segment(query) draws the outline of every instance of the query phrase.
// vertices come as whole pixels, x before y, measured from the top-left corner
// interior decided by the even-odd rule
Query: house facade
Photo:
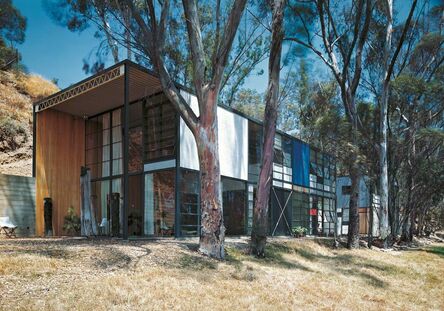
[[[38,235],[44,235],[44,198],[51,197],[53,204],[52,226],[55,236],[64,234],[63,225],[68,209],[72,206],[79,214],[80,204],[80,167],[89,167],[91,174],[92,188],[91,199],[97,221],[101,226],[101,233],[127,238],[141,236],[169,236],[178,237],[198,235],[200,230],[199,183],[199,162],[195,140],[188,127],[162,92],[159,80],[154,73],[130,61],[124,61],[34,104],[34,174],[36,178],[36,231]],[[270,196],[269,235],[288,235],[294,227],[305,227],[309,234],[331,235],[334,231],[335,199],[335,160],[300,140],[278,131],[275,141],[275,156],[273,166],[273,185]],[[224,221],[227,235],[248,235],[252,226],[253,207],[260,168],[263,127],[261,123],[227,107],[218,106],[219,145]],[[198,116],[197,100],[187,88],[178,86],[190,106]]]
[[[379,223],[380,201],[380,196],[373,192],[371,190],[368,177],[362,177],[359,182],[358,208],[359,214],[359,234],[369,234],[369,230],[372,229],[372,236],[379,236]],[[338,218],[338,234],[344,235],[348,233],[349,217],[350,211],[349,207],[351,188],[351,179],[347,176],[338,176],[336,180],[336,194]]]

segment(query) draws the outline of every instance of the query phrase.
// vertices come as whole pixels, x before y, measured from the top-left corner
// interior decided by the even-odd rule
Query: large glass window
[[[91,197],[93,209],[95,210],[96,215],[96,219],[98,223],[104,225],[101,229],[101,234],[107,234],[109,229],[107,225],[108,221],[108,215],[109,213],[108,208],[110,185],[110,180],[103,180],[101,181],[96,181],[91,183]]]
[[[180,202],[181,224],[181,232],[180,232],[182,236],[193,236],[198,235],[199,224],[200,220],[199,217],[200,213],[199,198],[200,189],[199,188],[199,173],[195,171],[185,170],[181,170],[180,189]]]
[[[107,113],[91,118],[86,121],[85,150],[85,163],[87,167],[91,169],[91,178],[94,180],[122,174],[122,160],[123,156],[122,149],[122,136],[121,113],[121,109],[117,109],[110,113]]]
[[[174,236],[175,214],[175,170],[166,170],[157,172],[145,174],[145,198],[144,221],[144,231],[145,235],[165,236]]]
[[[310,208],[309,195],[305,193],[294,192],[292,196],[292,227],[299,227],[297,226],[303,227],[309,229],[309,212]]]
[[[257,183],[260,171],[261,159],[263,140],[262,136],[263,131],[262,126],[254,122],[250,121],[248,122],[249,140],[249,155],[248,181]]]
[[[176,113],[174,107],[166,98],[163,94],[161,94],[147,99],[144,106],[145,129],[144,133],[145,137],[145,156],[144,154],[145,161],[151,161],[162,158],[174,157],[176,148],[176,130],[177,126]]]
[[[110,175],[110,118],[109,114],[104,114],[88,120],[86,123],[85,150],[85,165],[91,169],[91,175],[92,179],[107,177]]]
[[[226,228],[226,235],[242,235],[246,233],[246,216],[247,194],[246,184],[245,182],[228,178],[222,178],[222,194],[223,204],[224,224]]]
[[[142,181],[143,175],[138,173],[137,175],[129,176],[129,187],[128,222],[128,234],[134,236],[143,236],[143,216],[142,193],[142,187],[141,187],[143,180]]]
[[[143,171],[143,164],[142,155],[143,151],[142,138],[142,102],[138,102],[130,105],[130,112],[129,135],[129,160],[128,167],[129,173],[135,173]]]
[[[123,173],[123,160],[122,136],[121,109],[117,109],[112,112],[112,175],[119,175]]]
[[[279,134],[276,134],[275,139],[274,145],[273,176],[273,185],[286,188],[291,190],[292,184],[292,160],[291,156],[292,152],[292,140]]]

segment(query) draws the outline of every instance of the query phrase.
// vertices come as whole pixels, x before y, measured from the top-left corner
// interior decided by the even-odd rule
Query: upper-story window
[[[91,118],[86,121],[85,154],[85,163],[87,167],[91,169],[91,178],[94,179],[110,177],[112,175],[122,175],[122,160],[123,156],[122,151],[122,137],[121,114],[121,109],[117,109],[113,111],[105,113],[95,117]]]
[[[177,115],[173,106],[167,99],[165,95],[161,94],[146,99],[144,106],[144,147],[144,160],[150,162],[148,161],[158,160],[164,158],[170,158],[174,157],[176,153]]]

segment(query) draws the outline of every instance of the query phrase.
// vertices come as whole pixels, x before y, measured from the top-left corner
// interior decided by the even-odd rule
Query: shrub
[[[63,230],[69,235],[79,235],[81,230],[80,218],[79,218],[75,212],[74,208],[71,206],[68,210],[68,214],[64,217],[64,221]]]
[[[304,227],[299,226],[292,228],[292,232],[295,237],[302,237],[306,235],[307,229]]]
[[[27,131],[24,125],[12,119],[7,117],[2,117],[4,118],[0,118],[0,150],[14,150],[19,147],[21,143],[26,142],[28,138]]]

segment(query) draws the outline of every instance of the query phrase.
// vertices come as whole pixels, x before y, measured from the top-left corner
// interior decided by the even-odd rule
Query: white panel
[[[221,175],[246,180],[248,179],[248,120],[225,109],[218,107],[219,160],[220,158]]]
[[[283,187],[287,189],[292,189],[292,184],[286,183],[285,184],[284,182]]]
[[[195,170],[199,170],[199,163],[196,143],[193,135],[191,131],[186,124],[182,118],[180,118],[180,166],[186,168]],[[199,116],[199,112],[197,98],[193,95],[181,90],[182,95],[190,106],[197,116]]]
[[[221,175],[244,180],[248,180],[248,120],[223,108],[218,107],[218,117],[219,155]],[[197,170],[199,169],[199,163],[196,143],[193,135],[182,119],[180,121],[180,166],[186,168]],[[181,90],[181,93],[197,115],[199,115],[197,98],[193,95]]]
[[[175,167],[176,163],[177,162],[173,159],[174,160],[169,160],[157,162],[152,163],[144,164],[144,170],[145,172],[158,170],[162,169],[171,168]]]
[[[180,165],[181,167],[195,170],[199,170],[199,162],[198,158],[197,147],[194,136],[191,131],[185,123],[181,117],[180,119]]]

